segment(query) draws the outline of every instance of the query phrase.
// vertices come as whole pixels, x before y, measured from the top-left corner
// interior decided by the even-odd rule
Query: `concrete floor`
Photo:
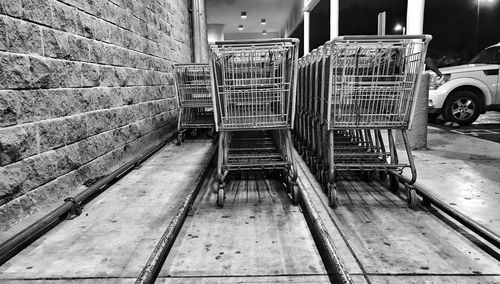
[[[261,178],[256,180],[234,180],[229,184],[225,206],[221,209],[215,206],[216,195],[211,186],[206,186],[194,204],[195,212],[192,217],[188,217],[166,261],[158,282],[173,283],[330,283],[322,262],[304,218],[298,206],[293,206],[282,185],[275,180]]]
[[[409,208],[403,199],[391,193],[381,183],[364,181],[358,178],[346,178],[338,184],[339,207],[333,209],[327,206],[327,199],[312,175],[305,168],[305,164],[301,161],[299,176],[316,206],[332,237],[343,260],[356,283],[498,283],[500,279],[500,263],[480,249],[471,241],[429,212],[420,209],[414,210]]]
[[[188,193],[197,175],[208,162],[213,146],[209,143],[194,143],[186,142],[181,146],[169,145],[165,147],[144,163],[141,168],[133,171],[85,206],[82,215],[74,219],[63,222],[9,261],[0,267],[0,283],[65,283],[69,282],[82,283],[133,283],[147,261],[156,244],[178,209],[178,205]]]
[[[169,145],[87,205],[80,217],[62,223],[0,268],[0,283],[133,283],[194,180],[208,160],[211,145],[207,143],[187,143],[180,147]],[[225,207],[221,209],[215,206],[215,186],[213,179],[206,182],[169,255],[157,283],[330,283],[299,206],[293,206],[279,182],[257,176],[257,180],[236,180],[229,185]],[[378,182],[369,182],[347,177],[339,183],[339,207],[335,209],[328,207],[325,194],[300,160],[300,182],[314,203],[355,283],[500,283],[500,263],[475,245],[472,240],[453,228],[444,220],[423,209],[409,209],[403,199],[391,193]],[[458,145],[466,145],[475,151],[467,152],[447,140],[452,138],[431,131],[430,141],[443,145],[426,156],[415,150],[420,183],[428,181],[446,201],[454,204],[473,218],[496,221],[498,210],[493,206],[500,202],[494,198],[498,175],[493,171],[497,154],[488,155],[488,146],[479,146],[478,141],[458,140]],[[462,180],[449,189],[444,181],[453,182],[454,173],[468,165],[465,176],[472,180],[464,190]],[[479,188],[480,206],[471,206],[470,191]],[[461,167],[455,158],[457,154],[464,163]],[[489,163],[474,157],[490,157]],[[443,172],[435,170],[437,165],[442,165]],[[475,180],[476,174],[484,178]]]
[[[433,127],[428,127],[428,150],[413,150],[418,176],[416,184],[432,193],[443,201],[500,236],[500,197],[500,144],[469,136],[452,133],[446,130]]]

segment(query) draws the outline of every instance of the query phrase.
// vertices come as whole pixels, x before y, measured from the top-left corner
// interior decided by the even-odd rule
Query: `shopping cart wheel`
[[[197,135],[197,129],[191,129],[190,133],[190,137],[196,137]]]
[[[179,132],[176,138],[176,143],[174,144],[179,145],[181,145],[182,141],[182,136],[183,136],[181,132]]]
[[[323,177],[322,175],[322,171],[321,169],[317,169],[317,171],[316,175],[315,175],[318,182],[319,183],[321,184],[322,182]]]
[[[324,193],[328,193],[328,187],[329,175],[327,170],[323,170],[322,176],[323,174],[322,181],[322,189]]]
[[[415,189],[407,185],[405,185],[405,187],[407,190],[407,201],[410,208],[415,208],[417,204],[417,194]]]
[[[311,164],[311,160],[312,156],[311,151],[307,150],[305,151],[305,155],[304,159],[306,163],[306,164],[310,169],[312,165]]]
[[[292,201],[294,205],[298,204],[299,202],[300,195],[298,185],[292,183],[291,189],[291,193]]]
[[[317,159],[314,155],[311,159],[311,171],[313,175],[314,173],[314,176],[317,172]]]
[[[389,174],[389,190],[394,193],[397,193],[399,189],[399,182],[398,177],[394,174],[390,173],[392,174]]]
[[[383,170],[379,171],[379,178],[383,181],[385,181],[387,178],[387,171]]]
[[[368,182],[372,180],[372,172],[370,171],[362,171],[361,175],[362,175],[363,180],[367,181]]]
[[[220,185],[218,190],[217,193],[217,204],[219,207],[223,207],[224,205],[225,197],[225,193],[224,186],[222,185]]]
[[[337,196],[337,192],[336,185],[334,184],[330,184],[329,182],[328,187],[328,196],[329,206],[333,207],[337,207],[338,205]]]

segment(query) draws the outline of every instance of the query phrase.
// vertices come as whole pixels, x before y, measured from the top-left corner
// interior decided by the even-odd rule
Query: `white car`
[[[488,110],[500,110],[500,79],[499,75],[500,65],[500,43],[485,49],[472,59],[469,64],[444,68],[440,68],[438,73],[430,71],[429,110],[429,116],[436,118],[441,114],[446,121],[455,122],[461,125],[468,125],[474,122],[478,118],[479,114],[484,113]]]

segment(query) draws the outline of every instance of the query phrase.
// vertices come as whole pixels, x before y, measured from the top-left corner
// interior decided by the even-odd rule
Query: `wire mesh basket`
[[[298,53],[297,45],[299,41],[292,39],[275,39],[260,41],[228,41],[211,44],[211,65],[213,72],[214,109],[215,109],[216,126],[221,130],[265,129],[274,128],[291,128],[294,112],[295,94],[296,68]]]
[[[329,129],[352,128],[410,128],[414,104],[425,58],[422,56],[426,51],[430,38],[423,36],[404,37],[388,36],[383,38],[377,37],[353,36],[349,37],[340,37],[328,43],[330,51],[330,77],[328,121]]]
[[[179,106],[182,107],[209,107],[213,106],[211,93],[210,72],[208,64],[174,64],[175,81],[177,90]]]

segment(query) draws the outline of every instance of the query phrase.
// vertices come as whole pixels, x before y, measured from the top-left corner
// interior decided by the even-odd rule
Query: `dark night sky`
[[[476,53],[475,48],[474,36],[476,24],[477,8],[477,0],[427,0],[425,8],[424,33],[433,35],[433,39],[430,44],[428,56],[440,57],[444,55],[448,58],[456,58],[458,64],[468,60]],[[396,23],[406,24],[406,10],[407,0],[340,0],[340,35],[359,34],[376,34],[377,26],[377,14],[383,11],[387,12],[386,34],[394,34],[393,28]],[[480,14],[479,36],[476,49],[480,50],[490,45],[500,42],[500,0],[488,1],[482,0]],[[329,37],[329,0],[322,0],[312,12],[311,17],[311,49],[324,43]]]

